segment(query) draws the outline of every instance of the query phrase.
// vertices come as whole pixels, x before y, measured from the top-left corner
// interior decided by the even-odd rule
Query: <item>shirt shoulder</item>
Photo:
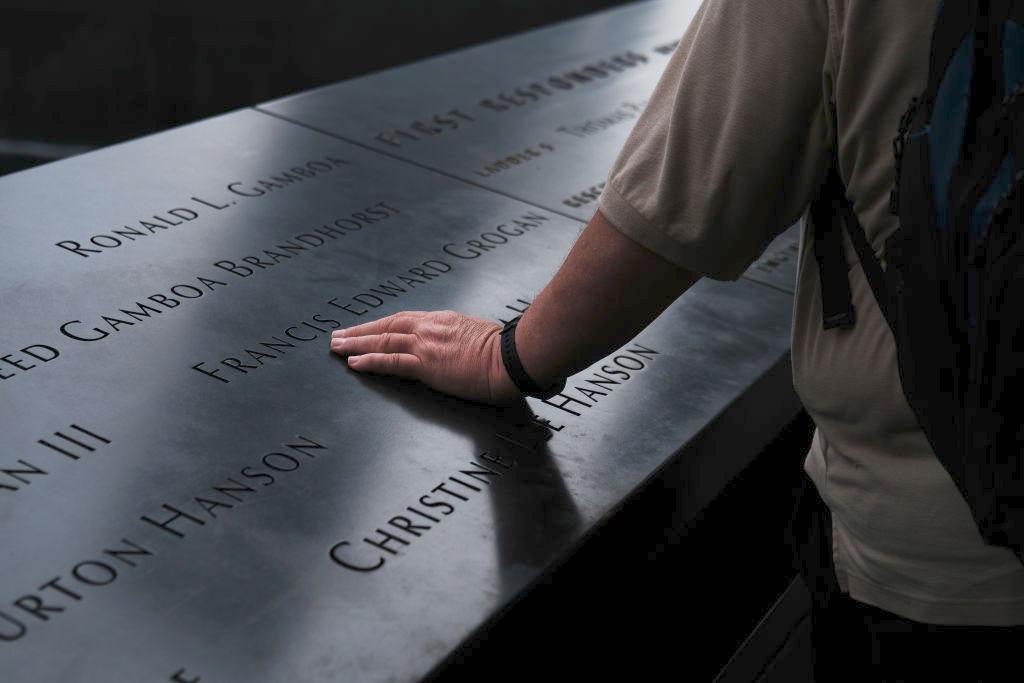
[[[836,16],[830,0],[705,0],[685,33],[645,109],[612,168],[599,207],[621,232],[680,266],[715,278],[737,278],[769,241],[799,218],[829,166],[833,136],[829,89]]]

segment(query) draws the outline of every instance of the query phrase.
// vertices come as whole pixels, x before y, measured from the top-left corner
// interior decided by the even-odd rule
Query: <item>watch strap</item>
[[[517,316],[506,323],[501,332],[501,341],[500,345],[503,364],[512,381],[520,392],[528,396],[543,399],[547,399],[561,392],[565,385],[565,379],[556,382],[550,387],[540,387],[528,374],[522,364],[515,343],[515,330],[522,316]]]

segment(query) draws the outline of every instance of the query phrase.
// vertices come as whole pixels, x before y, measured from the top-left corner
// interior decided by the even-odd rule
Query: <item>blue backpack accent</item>
[[[1024,564],[1024,210],[1024,0],[951,0],[941,3],[933,32],[927,88],[907,109],[893,143],[898,175],[889,206],[900,218],[899,228],[884,243],[884,270],[855,215],[835,165],[810,209],[822,285],[823,318],[826,329],[855,325],[841,234],[846,228],[878,304],[894,335],[902,389],[934,452],[964,496],[985,542],[1011,548]]]

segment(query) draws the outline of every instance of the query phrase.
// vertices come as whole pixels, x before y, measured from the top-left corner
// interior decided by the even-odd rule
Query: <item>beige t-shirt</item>
[[[888,213],[888,198],[895,179],[891,142],[907,104],[926,84],[930,38],[938,0],[705,0],[613,168],[599,207],[621,232],[679,266],[719,279],[736,279],[762,251],[770,239],[803,216],[837,148],[842,176],[857,213],[878,255],[898,221]],[[892,336],[881,316],[848,238],[844,237],[858,322],[852,330],[823,330],[819,280],[812,236],[805,227],[801,242],[792,337],[793,378],[797,392],[818,428],[804,466],[833,512],[833,552],[841,587],[856,599],[920,622],[944,624],[1024,625],[1024,569],[1009,550],[984,544],[965,502],[931,450],[903,396],[899,382]]]

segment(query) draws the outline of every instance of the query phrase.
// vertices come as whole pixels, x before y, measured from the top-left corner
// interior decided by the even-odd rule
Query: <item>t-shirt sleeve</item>
[[[831,89],[826,62],[831,25],[827,0],[705,0],[673,55],[650,100],[614,164],[598,205],[604,216],[625,235],[678,266],[718,279],[736,279],[761,253],[769,241],[801,216],[831,162],[833,131],[827,92]]]

